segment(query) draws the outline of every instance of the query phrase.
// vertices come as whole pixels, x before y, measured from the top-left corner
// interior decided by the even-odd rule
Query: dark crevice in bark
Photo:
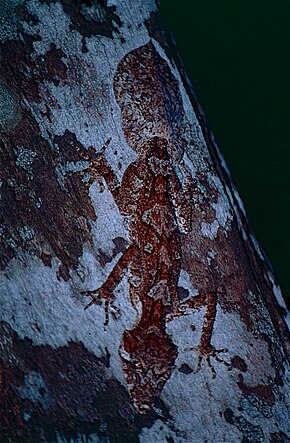
[[[72,342],[55,349],[47,345],[34,346],[30,339],[20,339],[7,324],[2,322],[0,326],[0,341],[1,358],[1,375],[3,389],[0,391],[1,441],[17,443],[23,442],[38,443],[42,441],[54,443],[58,434],[70,441],[78,434],[89,437],[90,434],[96,434],[101,438],[107,438],[110,443],[137,443],[139,439],[138,435],[142,428],[146,427],[150,428],[157,419],[164,421],[174,430],[170,415],[160,399],[156,405],[161,416],[152,410],[144,415],[136,413],[126,389],[118,380],[111,378],[110,363],[110,356],[108,352],[101,357],[97,357],[85,349],[82,343]],[[13,354],[13,363],[10,362]]]
[[[91,37],[95,35],[101,35],[109,38],[113,38],[113,33],[120,33],[119,29],[122,25],[122,23],[116,12],[116,6],[107,6],[105,1],[97,2],[92,1],[90,2],[85,2],[81,0],[76,0],[72,2],[71,0],[60,0],[61,3],[65,12],[71,18],[71,28],[77,30],[83,37]]]

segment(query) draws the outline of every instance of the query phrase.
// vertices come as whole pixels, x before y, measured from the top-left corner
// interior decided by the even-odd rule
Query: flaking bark
[[[66,0],[15,0],[1,2],[0,55],[1,59],[0,84],[0,245],[1,341],[0,440],[7,442],[251,442],[286,443],[290,435],[288,423],[289,389],[288,342],[284,303],[270,265],[250,230],[242,204],[173,44],[158,22],[157,7],[153,0],[70,1]]]

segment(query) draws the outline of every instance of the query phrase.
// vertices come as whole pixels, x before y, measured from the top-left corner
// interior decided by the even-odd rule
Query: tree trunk
[[[283,314],[285,307],[270,265],[249,229],[243,207],[200,107],[172,44],[158,23],[156,6],[154,0],[28,0],[1,1],[1,75],[0,79],[1,275],[1,441],[8,442],[267,442],[287,442],[287,329]]]

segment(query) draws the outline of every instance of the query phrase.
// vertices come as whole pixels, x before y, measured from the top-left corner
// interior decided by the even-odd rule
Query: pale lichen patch
[[[35,235],[35,233],[34,229],[28,226],[23,226],[18,229],[20,237],[23,241],[28,241],[32,240]]]
[[[36,152],[30,149],[28,149],[22,146],[17,146],[14,150],[15,156],[16,154],[16,159],[15,164],[26,172],[29,178],[32,178],[32,168],[33,160],[34,162],[36,156]]]
[[[21,116],[21,112],[19,104],[14,94],[10,88],[5,84],[0,82],[0,131],[8,131],[14,128],[20,120]]]
[[[241,408],[252,418],[263,417],[270,418],[273,414],[271,405],[270,405],[262,398],[256,395],[246,395],[241,398],[240,403]]]
[[[16,388],[19,394],[22,399],[27,399],[35,403],[40,403],[44,410],[48,409],[50,404],[50,400],[46,385],[42,377],[37,371],[32,371],[24,376],[24,385]]]
[[[18,36],[18,29],[20,25],[20,20],[18,10],[21,6],[25,4],[26,0],[1,0],[0,5],[0,42],[4,42],[8,40],[12,40]]]

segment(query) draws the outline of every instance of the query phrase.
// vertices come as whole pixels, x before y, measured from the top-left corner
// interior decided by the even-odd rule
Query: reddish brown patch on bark
[[[267,401],[271,406],[275,404],[275,396],[271,387],[267,385],[264,385],[248,386],[244,383],[242,374],[239,374],[238,379],[238,385],[244,394],[254,394],[261,397]]]
[[[238,369],[243,372],[246,372],[247,370],[247,365],[244,360],[240,357],[238,356],[236,356],[232,358],[231,361],[232,368]]]
[[[43,252],[40,254],[40,258],[45,265],[49,267],[53,266],[52,265],[52,259],[51,255]]]
[[[1,157],[0,162],[0,176],[3,182],[2,187],[2,198],[0,202],[1,214],[1,221],[4,228],[1,238],[1,251],[0,264],[3,269],[15,254],[19,246],[43,259],[43,249],[50,255],[59,259],[62,263],[63,269],[75,269],[79,258],[82,254],[83,243],[90,240],[90,228],[89,221],[96,218],[89,196],[87,188],[79,177],[58,176],[56,166],[60,166],[65,161],[69,159],[69,155],[72,151],[80,152],[84,149],[77,141],[74,135],[68,132],[56,139],[59,150],[58,155],[40,134],[39,129],[34,119],[27,111],[23,109],[23,118],[14,130],[10,131],[9,137],[2,135],[0,142]],[[20,233],[28,227],[34,233],[32,238],[27,239]],[[68,271],[61,275],[67,280]],[[83,160],[79,153],[78,159]],[[75,152],[72,159],[76,158]]]
[[[60,48],[56,48],[55,44],[51,42],[51,47],[49,51],[42,57],[37,58],[35,62],[39,64],[37,65],[43,66],[43,71],[40,80],[46,80],[52,82],[56,85],[58,85],[60,81],[67,79],[67,68],[62,59],[67,57]]]
[[[70,278],[69,270],[68,269],[65,265],[61,264],[58,271],[57,276],[59,280],[62,279],[65,281],[68,281]]]
[[[7,81],[18,96],[24,95],[29,102],[38,102],[41,100],[39,92],[40,85],[46,81],[58,85],[60,81],[66,80],[67,76],[67,69],[62,59],[67,57],[62,50],[56,48],[54,44],[51,44],[51,47],[46,54],[35,58],[30,56],[34,53],[33,46],[33,42],[38,40],[37,36],[32,37],[25,35],[23,41],[10,41],[0,47],[0,55],[1,59],[6,66]]]

